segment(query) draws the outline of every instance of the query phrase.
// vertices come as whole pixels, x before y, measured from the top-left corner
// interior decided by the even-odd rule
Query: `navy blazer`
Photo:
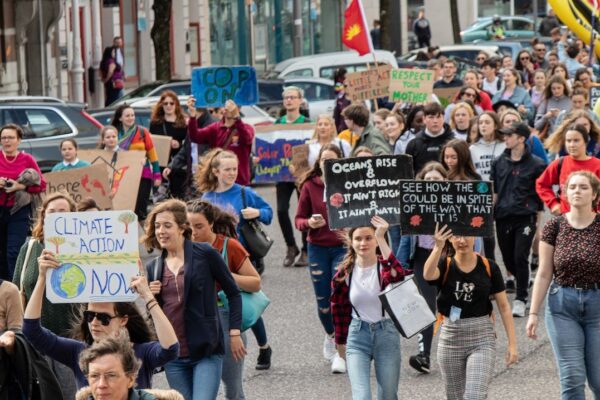
[[[240,329],[242,318],[242,302],[240,292],[228,268],[220,254],[209,245],[205,243],[196,243],[185,239],[184,246],[184,316],[186,336],[190,359],[196,360],[216,354],[224,354],[224,338],[218,312],[216,283],[220,284],[228,298],[230,311],[229,322],[230,329]],[[146,266],[148,281],[162,280],[164,260],[167,254],[164,250],[162,255],[151,261]],[[158,294],[157,299],[162,307],[162,300]]]

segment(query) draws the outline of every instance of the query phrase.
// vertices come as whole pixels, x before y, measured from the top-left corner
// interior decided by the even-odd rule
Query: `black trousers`
[[[437,298],[437,288],[434,286],[429,284],[423,277],[424,265],[432,250],[425,249],[417,246],[414,253],[412,266],[415,279],[418,288],[425,299],[429,307],[434,314],[437,312],[436,300]],[[418,335],[419,347],[419,351],[423,353],[427,356],[430,356],[434,330],[434,324],[424,330]]]
[[[296,186],[294,182],[277,182],[276,187],[277,213],[279,224],[287,246],[295,246],[294,229],[289,214],[291,196],[295,193],[299,196]],[[303,232],[302,235],[302,249],[306,251],[306,238],[307,234]]]
[[[500,219],[496,219],[496,230],[498,239],[498,243],[506,269],[514,275],[516,280],[516,299],[526,302],[528,297],[529,277],[529,256],[536,230],[536,215],[530,216],[519,216]]]
[[[140,222],[146,219],[150,195],[153,185],[153,180],[148,178],[141,178],[136,203],[135,210],[135,214],[137,215]]]

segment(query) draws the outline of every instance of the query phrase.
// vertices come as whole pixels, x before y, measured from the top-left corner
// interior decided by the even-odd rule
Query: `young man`
[[[535,182],[545,169],[545,164],[541,159],[532,154],[528,141],[530,130],[526,123],[514,123],[512,127],[499,130],[504,136],[506,151],[492,163],[490,180],[494,181],[496,231],[499,245],[506,268],[516,279],[516,297],[513,303],[513,317],[525,317],[530,273],[528,260],[536,230],[537,212],[543,207],[535,188]]]
[[[448,59],[444,61],[442,73],[443,73],[442,79],[435,82],[433,87],[435,89],[452,88],[458,88],[463,86],[463,81],[456,76],[457,68],[456,60]]]
[[[502,80],[498,77],[497,72],[497,61],[488,59],[483,62],[481,69],[482,75],[483,73],[482,89],[492,96],[501,89],[502,84]]]
[[[363,105],[355,104],[347,107],[341,112],[346,125],[354,135],[358,135],[358,139],[353,146],[353,151],[362,146],[367,146],[376,155],[386,155],[391,154],[391,147],[384,137],[382,133],[369,122],[369,118],[370,114],[368,109]]]

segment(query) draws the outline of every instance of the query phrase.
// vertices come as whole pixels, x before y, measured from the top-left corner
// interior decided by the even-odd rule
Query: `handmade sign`
[[[600,87],[592,86],[594,87],[590,87],[589,92],[589,105],[590,109],[594,110],[594,108],[597,102],[600,97]]]
[[[347,74],[345,82],[345,91],[352,102],[357,102],[381,97],[385,97],[389,95],[390,75],[392,68],[389,64],[382,64],[376,68],[372,68],[368,70]]]
[[[441,105],[445,107],[452,103],[456,95],[460,91],[460,87],[456,87],[454,88],[447,88],[433,89],[433,93],[436,95]]]
[[[54,252],[61,265],[56,269],[51,269],[47,271],[46,297],[54,303],[120,302],[136,300],[137,296],[130,288],[131,278],[139,274],[138,228],[137,217],[132,211],[102,211],[92,213],[88,212],[72,213],[54,213],[46,215],[44,222],[44,236],[45,248]]]
[[[160,167],[167,167],[169,162],[170,155],[171,149],[171,142],[173,139],[169,136],[162,135],[158,135],[154,134],[155,135],[151,135],[155,150],[156,151]]]
[[[325,160],[325,195],[328,214],[329,228],[334,229],[353,227],[370,226],[372,216],[379,215],[392,225],[400,224],[400,180],[413,178],[412,157],[408,155],[396,155],[394,156],[382,156],[329,160]]]
[[[80,149],[78,152],[78,157],[95,165],[104,165],[109,179],[112,197],[113,210],[134,210],[135,208],[140,182],[143,167],[146,160],[145,153],[141,151],[119,151],[115,153],[105,150],[86,150]]]
[[[45,195],[53,193],[60,190],[67,191],[76,202],[80,202],[84,197],[92,197],[96,202],[100,208],[104,210],[112,208],[112,201],[110,197],[110,185],[105,166],[99,164],[86,167],[43,174],[47,185]]]
[[[256,168],[254,183],[293,182],[295,178],[289,170],[292,159],[292,148],[298,145],[305,144],[313,135],[315,127],[313,124],[277,124],[268,126],[260,126],[255,128],[255,143],[256,155],[260,160]]]
[[[437,222],[440,227],[447,224],[454,234],[462,236],[479,236],[486,237],[494,235],[493,222],[493,188],[491,182],[483,181],[424,181],[402,180],[400,185],[401,197],[401,229],[403,234],[423,234],[430,235],[434,234]]]
[[[393,102],[402,101],[406,103],[421,103],[429,101],[433,88],[434,80],[434,71],[421,69],[393,69],[390,74],[389,101]]]
[[[292,146],[292,153],[291,166],[292,175],[297,178],[302,176],[305,173],[312,167],[308,163],[309,148],[309,144],[300,144],[302,145]]]
[[[227,100],[233,100],[238,106],[243,105],[255,105],[258,101],[258,87],[255,68],[250,66],[219,66],[215,67],[201,67],[192,69],[192,80],[191,85],[192,93],[196,100],[196,107],[222,107]]]

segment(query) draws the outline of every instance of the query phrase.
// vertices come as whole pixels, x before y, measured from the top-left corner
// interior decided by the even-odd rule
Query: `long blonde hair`
[[[330,124],[331,128],[331,132],[329,140],[329,142],[332,142],[336,137],[337,139],[337,131],[335,121],[330,115],[326,114],[320,114],[317,119],[316,122],[317,126],[319,121],[323,119],[327,120]],[[314,134],[313,132],[312,140],[317,141],[319,140],[317,129],[315,126]]]
[[[197,187],[200,192],[203,193],[214,191],[218,186],[218,178],[214,174],[213,170],[219,168],[223,159],[233,159],[239,162],[238,158],[233,152],[219,148],[215,148],[206,154],[203,158],[200,164],[200,167],[196,173],[195,178]]]
[[[569,126],[573,124],[578,118],[586,118],[590,123],[591,128],[589,134],[590,138],[595,140],[597,143],[600,138],[600,128],[585,110],[576,110],[570,112],[567,117],[544,142],[544,146],[551,152],[558,153],[564,148],[565,136]]]

